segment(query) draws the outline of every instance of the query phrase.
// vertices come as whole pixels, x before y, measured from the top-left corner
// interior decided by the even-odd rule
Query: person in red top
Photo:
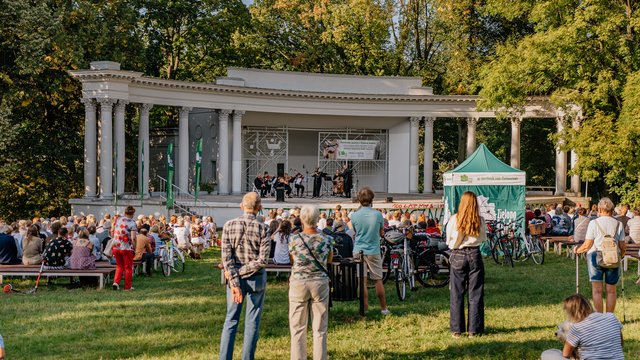
[[[526,205],[525,215],[525,219],[527,224],[536,217],[534,211],[531,210],[531,206],[530,205]]]
[[[441,234],[441,231],[439,227],[437,227],[437,225],[434,219],[430,218],[427,221],[427,226],[425,230],[426,233],[431,234]]]
[[[113,230],[114,239],[112,253],[116,260],[116,271],[114,277],[114,282],[112,286],[114,290],[118,290],[121,279],[124,271],[124,291],[133,290],[132,286],[133,266],[133,261],[135,249],[134,240],[137,235],[137,227],[134,219],[135,209],[131,206],[127,206],[124,212],[124,216],[117,219]]]

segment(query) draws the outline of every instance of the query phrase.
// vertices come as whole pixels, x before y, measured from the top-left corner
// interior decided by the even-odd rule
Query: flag
[[[197,205],[200,178],[201,174],[202,149],[202,145],[203,141],[201,137],[197,142],[196,144],[195,165],[195,181],[194,186],[195,204]]]
[[[139,189],[140,195],[141,207],[143,206],[144,192],[144,165],[145,167],[144,160],[144,140],[142,140],[140,145],[141,151],[141,160],[140,158],[141,167],[140,178],[139,183],[140,181]]]
[[[174,199],[173,188],[172,190],[173,182],[174,171],[173,154],[173,145],[171,142],[168,146],[167,155],[167,165],[166,200],[166,205],[167,209],[173,208]]]

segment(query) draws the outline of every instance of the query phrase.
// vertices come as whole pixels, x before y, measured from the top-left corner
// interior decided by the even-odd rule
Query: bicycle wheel
[[[396,268],[398,269],[394,269],[394,275],[396,286],[397,294],[400,301],[404,301],[406,298],[406,282],[404,278],[404,274],[402,272],[401,268]]]
[[[177,249],[174,248],[173,262],[172,267],[174,271],[179,272],[184,272],[185,266],[185,259],[183,253]]]
[[[530,242],[531,248],[531,257],[536,264],[541,265],[544,263],[545,255],[544,246],[542,242],[538,236],[533,236],[530,238],[531,244]]]
[[[166,250],[162,250],[160,258],[161,258],[161,267],[163,275],[166,277],[170,276],[171,268],[168,257],[168,254]]]
[[[503,260],[502,265],[509,265],[514,268],[513,251],[514,251],[513,247],[513,243],[514,242],[509,239],[505,239],[500,242],[502,251],[503,253]]]
[[[416,278],[420,284],[426,287],[432,287],[437,288],[442,287],[448,284],[450,277],[449,273],[450,269],[449,264],[449,256],[443,251],[426,251],[417,258],[417,270],[418,270]]]
[[[499,240],[493,240],[492,238],[491,243],[491,255],[494,261],[497,265],[502,265],[503,261],[501,258],[502,254],[503,254],[501,248],[499,244]]]
[[[392,271],[391,268],[391,258],[389,248],[385,246],[383,246],[383,250],[381,252],[382,261],[383,277],[383,283],[386,283],[389,278]]]
[[[531,249],[530,242],[527,237],[523,238],[519,238],[515,237],[514,241],[517,245],[516,246],[516,254],[517,252],[516,260],[523,262],[527,261],[530,258],[531,254]]]

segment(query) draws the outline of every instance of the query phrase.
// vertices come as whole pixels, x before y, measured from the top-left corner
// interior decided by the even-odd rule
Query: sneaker
[[[123,290],[126,291],[131,291],[136,289],[133,287],[132,287],[128,289]]]
[[[386,309],[381,310],[381,314],[385,316],[390,315],[391,313],[389,309],[388,308]]]
[[[112,289],[115,290],[119,290],[119,284],[113,283],[112,285]]]
[[[481,337],[482,335],[482,333],[469,333],[468,336],[470,338]]]
[[[457,339],[461,338],[461,333],[456,332],[451,334],[452,336],[452,338]]]

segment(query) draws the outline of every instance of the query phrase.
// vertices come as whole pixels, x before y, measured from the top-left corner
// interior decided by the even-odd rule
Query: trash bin
[[[331,265],[331,272],[330,274],[332,286],[331,292],[333,301],[353,301],[358,299],[358,264],[352,259],[342,259],[338,262],[333,262]]]

